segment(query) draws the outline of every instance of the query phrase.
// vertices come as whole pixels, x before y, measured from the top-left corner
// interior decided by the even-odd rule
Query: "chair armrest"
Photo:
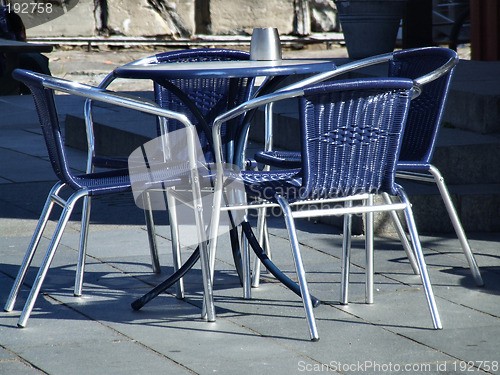
[[[297,97],[303,94],[303,90],[299,89],[296,90],[291,90],[284,92],[278,92],[269,94],[256,98],[250,100],[241,104],[234,108],[216,117],[217,118],[213,121],[212,130],[212,135],[214,142],[214,150],[217,168],[224,166],[221,136],[221,128],[222,124],[247,112],[270,103],[286,99]]]

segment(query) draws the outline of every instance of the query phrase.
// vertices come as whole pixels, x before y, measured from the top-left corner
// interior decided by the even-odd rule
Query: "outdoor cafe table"
[[[152,80],[162,85],[162,82],[178,79],[242,78],[261,77],[266,77],[267,81],[257,91],[257,95],[262,95],[272,90],[283,80],[289,77],[323,72],[337,69],[333,60],[323,59],[283,59],[270,61],[264,60],[202,61],[156,64],[130,64],[119,67],[114,70],[115,78],[146,79]],[[186,96],[181,100],[190,100]],[[242,150],[236,150],[235,155]]]
[[[184,62],[164,64],[134,65],[126,65],[116,68],[114,71],[117,77],[126,78],[160,80],[168,79],[211,78],[239,78],[264,76],[268,77],[283,76],[288,76],[298,74],[318,73],[329,70],[334,70],[336,66],[333,60],[321,59],[284,59],[282,60],[267,61],[261,60],[213,61]]]
[[[263,94],[275,88],[277,84],[287,77],[298,75],[304,75],[323,72],[336,69],[336,65],[333,60],[321,59],[283,59],[270,61],[258,60],[216,61],[206,61],[137,65],[132,64],[119,67],[114,70],[115,77],[133,79],[149,79],[161,84],[162,81],[180,79],[235,78],[267,77],[267,79],[256,95]],[[134,308],[140,307],[175,283],[194,263],[187,267],[189,259],[177,272],[134,303]],[[285,275],[280,272],[274,275],[282,282],[297,293],[298,289],[296,284],[287,279]]]

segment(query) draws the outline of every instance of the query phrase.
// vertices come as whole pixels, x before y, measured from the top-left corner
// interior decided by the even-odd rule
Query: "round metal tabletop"
[[[115,75],[122,78],[145,79],[149,79],[156,80],[161,79],[192,78],[232,78],[285,75],[316,73],[335,69],[336,66],[333,60],[319,59],[283,59],[285,60],[265,61],[246,60],[232,61],[214,61],[188,62],[142,65],[131,65],[119,67],[115,69]]]

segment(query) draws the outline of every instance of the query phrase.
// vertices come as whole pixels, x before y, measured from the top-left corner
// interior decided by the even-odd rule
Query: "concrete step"
[[[446,109],[443,116],[443,122],[451,125],[456,128],[472,131],[483,134],[500,133],[500,87],[498,83],[500,80],[500,62],[461,60],[456,68],[451,85]]]
[[[458,215],[466,232],[495,232],[500,230],[500,184],[494,183],[476,184],[447,185]],[[421,233],[450,233],[454,231],[444,204],[435,184],[419,184],[405,180],[397,180],[408,192],[417,226]]]
[[[448,183],[457,185],[464,184],[495,184],[500,183],[500,169],[496,167],[500,162],[500,136],[496,134],[485,135],[463,130],[443,127],[439,134],[435,151],[432,162],[438,167]]]

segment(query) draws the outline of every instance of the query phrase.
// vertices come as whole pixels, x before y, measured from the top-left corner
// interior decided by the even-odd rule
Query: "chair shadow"
[[[454,267],[442,270],[442,272],[454,275],[463,276],[460,280],[461,286],[468,288],[477,289],[479,292],[489,294],[496,295],[500,295],[500,266],[482,267],[480,269],[483,280],[485,285],[482,287],[477,287],[474,282],[473,278],[470,271],[468,267]]]
[[[39,317],[44,319],[91,320],[114,323],[198,332],[211,331],[211,327],[196,323],[206,323],[201,318],[203,288],[201,270],[193,269],[185,276],[186,297],[180,301],[175,295],[175,287],[170,288],[137,312],[129,305],[173,272],[173,267],[162,266],[162,274],[158,275],[145,271],[112,275],[108,272],[87,271],[85,275],[84,297],[73,297],[72,292],[74,276],[74,265],[51,268],[42,289],[43,297],[39,295],[32,319]],[[247,316],[265,321],[281,318],[290,320],[289,326],[305,324],[302,313],[303,307],[300,299],[288,291],[278,300],[259,295],[249,300],[223,292],[229,289],[241,289],[239,279],[235,270],[215,271],[215,295],[216,313],[220,319],[235,319]],[[345,310],[338,301],[326,300],[319,306],[336,309],[345,314],[345,318],[320,316],[316,318],[318,322],[340,323],[378,326],[386,329],[397,328],[408,328],[420,330],[430,330],[430,328],[372,322],[363,319]],[[307,335],[297,337],[284,331],[280,334],[256,332],[251,329],[231,331],[217,329],[218,333],[247,337],[264,337],[303,342],[309,342]],[[18,314],[24,303],[29,288],[36,272],[35,268],[27,276],[27,284],[23,289],[17,301],[15,310],[12,314]],[[19,266],[3,264],[0,269],[1,273],[13,279]],[[118,269],[126,269],[131,266],[137,267],[138,263],[126,262],[113,262],[112,265]],[[2,300],[7,297],[7,285],[2,292]],[[263,279],[262,284],[278,282]],[[138,264],[146,270],[150,264]]]

